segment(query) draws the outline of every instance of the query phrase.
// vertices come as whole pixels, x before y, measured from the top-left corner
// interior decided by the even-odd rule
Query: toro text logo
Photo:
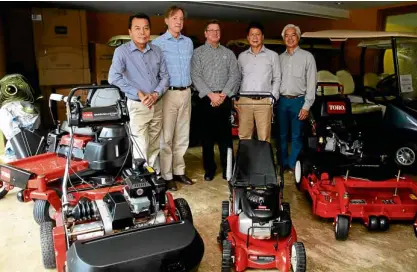
[[[346,112],[346,106],[344,102],[340,101],[341,102],[328,102],[327,105],[327,110],[329,114],[345,114]]]

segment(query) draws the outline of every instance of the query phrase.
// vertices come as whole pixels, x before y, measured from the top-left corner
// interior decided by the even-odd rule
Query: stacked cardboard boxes
[[[109,70],[111,65],[115,47],[112,47],[105,44],[93,43],[95,44],[91,44],[92,64],[92,81],[98,85],[102,85],[103,83],[107,83]]]
[[[41,86],[63,85],[74,84],[89,84],[91,80],[88,52],[88,47],[86,17],[86,12],[83,10],[36,8],[32,10],[32,19],[34,35],[35,52],[39,76],[39,82]]]

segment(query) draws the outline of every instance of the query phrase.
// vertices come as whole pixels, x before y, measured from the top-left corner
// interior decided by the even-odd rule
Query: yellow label
[[[413,194],[410,194],[409,197],[413,200],[417,200],[417,196]]]
[[[148,172],[153,173],[154,171],[155,170],[151,167],[149,166],[145,167],[147,168]]]

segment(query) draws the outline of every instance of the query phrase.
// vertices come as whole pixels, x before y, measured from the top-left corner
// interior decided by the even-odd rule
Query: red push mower
[[[311,111],[311,119],[306,128],[305,146],[296,163],[294,176],[296,185],[299,190],[307,192],[312,200],[312,210],[315,215],[324,218],[334,219],[335,235],[336,240],[347,240],[352,219],[361,219],[369,230],[387,231],[391,221],[414,221],[414,231],[417,237],[417,183],[408,176],[404,175],[400,165],[396,164],[387,154],[379,150],[377,145],[372,146],[372,139],[367,138],[366,133],[362,133],[351,119],[351,105],[349,99],[341,95],[330,95],[326,96],[317,96]],[[330,85],[333,83],[322,83],[321,87]]]
[[[55,209],[55,213],[40,223],[42,257],[45,268],[56,268],[60,271],[197,271],[204,252],[204,243],[194,226],[191,210],[185,199],[174,199],[166,189],[165,181],[158,179],[154,170],[142,159],[135,159],[129,164],[131,149],[135,147],[140,150],[135,141],[131,141],[128,112],[125,99],[121,98],[119,89],[114,86],[89,86],[72,90],[66,100],[69,132],[69,145],[64,154],[70,154],[63,163],[64,172],[59,181],[61,188],[46,183],[45,191],[34,190],[29,193],[28,198],[39,196]],[[88,142],[81,153],[83,160],[75,158],[76,151],[74,147],[81,136],[75,136],[74,130],[89,128],[100,129],[99,135]],[[102,106],[96,101],[93,108],[88,102],[84,105],[77,99],[73,99],[74,92],[81,89],[88,89],[92,97],[104,98],[102,103],[109,103],[108,98],[116,93],[119,95],[114,104]],[[20,179],[19,172],[27,172],[25,183],[29,184],[31,176],[40,179],[39,174],[16,168],[2,166],[2,170],[6,169],[10,170],[10,182],[14,185]],[[74,170],[74,162],[80,162],[83,166],[87,161],[87,171]],[[124,140],[128,145],[127,153],[123,152]],[[122,164],[118,165],[120,156]],[[126,140],[118,139],[118,135]]]
[[[227,178],[231,195],[229,201],[222,201],[222,214],[218,241],[222,249],[222,271],[243,271],[248,268],[267,269],[277,269],[281,271],[293,271],[300,272],[306,270],[306,254],[303,242],[297,242],[297,235],[291,220],[290,207],[289,203],[283,202],[283,188],[284,182],[282,166],[280,170],[280,178],[278,178],[272,147],[270,142],[254,140],[239,140],[235,163],[232,167],[232,149],[228,150]],[[268,93],[265,97],[275,99]]]

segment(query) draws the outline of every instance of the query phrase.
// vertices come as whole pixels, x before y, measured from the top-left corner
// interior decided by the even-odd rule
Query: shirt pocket
[[[298,77],[303,77],[304,75],[304,67],[301,65],[292,65],[292,69],[291,71],[293,76]]]

